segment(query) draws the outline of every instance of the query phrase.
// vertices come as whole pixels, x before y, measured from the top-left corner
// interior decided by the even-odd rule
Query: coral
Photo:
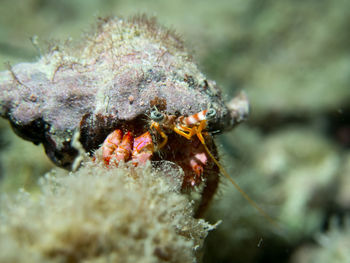
[[[336,147],[331,144],[321,135],[316,133],[311,129],[307,129],[299,127],[290,127],[272,134],[264,141],[255,157],[255,165],[257,170],[261,172],[261,176],[266,180],[273,180],[277,185],[272,191],[276,200],[279,200],[279,217],[282,223],[288,226],[290,239],[294,238],[298,239],[304,236],[310,235],[320,228],[323,222],[322,210],[326,204],[332,201],[333,196],[325,194],[333,189],[338,178],[338,170],[341,165],[341,159]]]
[[[323,233],[318,233],[315,237],[316,244],[312,245],[306,245],[298,249],[290,262],[295,263],[326,263],[330,262],[339,263],[345,263],[350,261],[350,253],[349,249],[350,245],[350,217],[345,217],[343,227],[339,223],[338,219],[333,217],[330,228],[327,232]]]
[[[52,172],[46,175],[41,181],[41,192],[35,196],[21,190],[15,197],[2,196],[0,219],[0,262],[196,262],[200,257],[200,249],[207,234],[214,227],[201,219],[192,218],[193,207],[187,198],[179,193],[181,186],[181,180],[175,181],[178,172],[165,163],[160,171],[152,170],[149,164],[140,168],[126,165],[118,168],[110,169],[89,161],[78,172]]]
[[[263,135],[259,130],[246,127],[240,127],[235,134],[225,135],[224,141],[225,149],[235,149],[239,158],[227,164],[227,169],[244,190],[250,194],[280,225],[280,229],[277,229],[253,210],[231,187],[225,185],[220,188],[221,195],[208,212],[210,220],[223,219],[223,225],[207,240],[206,257],[209,263],[228,258],[235,258],[235,262],[253,262],[263,253],[275,255],[274,262],[278,262],[279,252],[291,247],[306,238],[311,239],[321,228],[324,223],[325,217],[324,211],[329,209],[336,195],[327,194],[335,190],[339,177],[339,169],[343,164],[339,149],[329,142],[326,137],[312,129],[307,129],[303,126],[295,125],[272,132],[268,135]],[[225,244],[216,252],[216,244],[219,240]],[[282,253],[282,261],[287,255]],[[234,255],[240,253],[239,258]],[[226,158],[230,158],[229,154]]]
[[[343,157],[343,162],[339,170],[339,181],[338,183],[339,187],[338,191],[336,195],[336,202],[338,206],[343,208],[344,209],[349,209],[350,207],[350,195],[349,191],[350,187],[350,154],[348,151]]]

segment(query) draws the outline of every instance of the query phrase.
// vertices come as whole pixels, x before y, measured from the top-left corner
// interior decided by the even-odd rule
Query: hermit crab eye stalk
[[[216,110],[214,108],[210,108],[207,112],[205,116],[206,120],[210,120],[214,118],[216,115]]]
[[[160,112],[157,110],[153,110],[152,109],[151,114],[150,116],[153,121],[159,122],[163,120],[164,118],[164,114]]]

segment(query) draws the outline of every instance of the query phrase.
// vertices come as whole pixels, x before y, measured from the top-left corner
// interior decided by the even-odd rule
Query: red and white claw
[[[119,165],[117,164],[121,161],[127,162],[130,159],[132,150],[133,142],[133,136],[131,132],[127,132],[124,136],[122,131],[118,129],[117,129],[107,136],[102,146],[102,155],[105,165],[110,165],[110,161],[114,159],[115,161],[115,165]]]
[[[122,141],[114,153],[115,160],[118,162],[120,161],[124,161],[125,162],[129,160],[131,156],[132,149],[133,143],[133,135],[131,132],[127,132],[123,137]]]
[[[154,150],[154,146],[151,135],[148,131],[140,136],[135,138],[134,141],[132,156],[133,164],[136,166],[140,164],[144,164],[149,160],[150,160],[153,154]]]
[[[129,131],[124,134],[121,130],[117,129],[107,136],[102,146],[102,154],[103,160],[106,166],[109,166],[113,160],[116,167],[120,161],[128,162],[131,158],[133,163],[136,166],[140,164],[145,164],[152,157],[154,150],[154,146],[150,132],[147,132],[133,139],[133,134]]]

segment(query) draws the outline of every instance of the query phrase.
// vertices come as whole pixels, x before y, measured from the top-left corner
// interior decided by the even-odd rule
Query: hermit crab
[[[102,145],[103,164],[110,167],[130,160],[137,167],[148,161],[155,162],[165,160],[177,164],[184,172],[182,187],[183,191],[204,185],[197,215],[201,216],[207,207],[215,192],[219,181],[219,172],[227,174],[220,164],[213,136],[231,129],[246,119],[249,112],[248,100],[243,92],[227,103],[223,99],[220,90],[214,81],[209,80],[198,69],[192,58],[184,48],[183,43],[175,33],[158,25],[154,19],[139,16],[128,20],[114,17],[100,19],[94,32],[87,35],[77,45],[71,44],[51,47],[48,53],[33,63],[23,63],[13,66],[9,66],[7,71],[0,72],[0,112],[2,117],[7,118],[18,135],[37,144],[42,143],[48,156],[57,165],[70,170],[79,152],[73,139],[78,134],[79,142],[83,149],[93,157],[97,149]]]

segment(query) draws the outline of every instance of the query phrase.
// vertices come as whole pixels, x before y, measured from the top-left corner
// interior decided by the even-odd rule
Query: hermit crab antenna
[[[277,222],[266,213],[263,209],[259,207],[257,203],[252,200],[239,186],[229,175],[223,167],[216,159],[212,154],[208,148],[206,144],[202,134],[202,130],[205,129],[206,125],[206,121],[205,120],[200,123],[200,124],[196,130],[196,134],[199,139],[204,147],[206,151],[211,158],[218,167],[220,171],[233,185],[249,203],[262,215],[273,225],[277,228],[279,228],[279,226]]]
[[[205,149],[208,154],[218,167],[220,171],[233,185],[248,202],[262,215],[273,225],[277,228],[279,228],[279,226],[277,222],[266,213],[263,209],[259,207],[257,203],[250,198],[244,191],[232,178],[226,171],[223,167],[216,159],[209,150],[205,143],[202,142],[203,145]]]

